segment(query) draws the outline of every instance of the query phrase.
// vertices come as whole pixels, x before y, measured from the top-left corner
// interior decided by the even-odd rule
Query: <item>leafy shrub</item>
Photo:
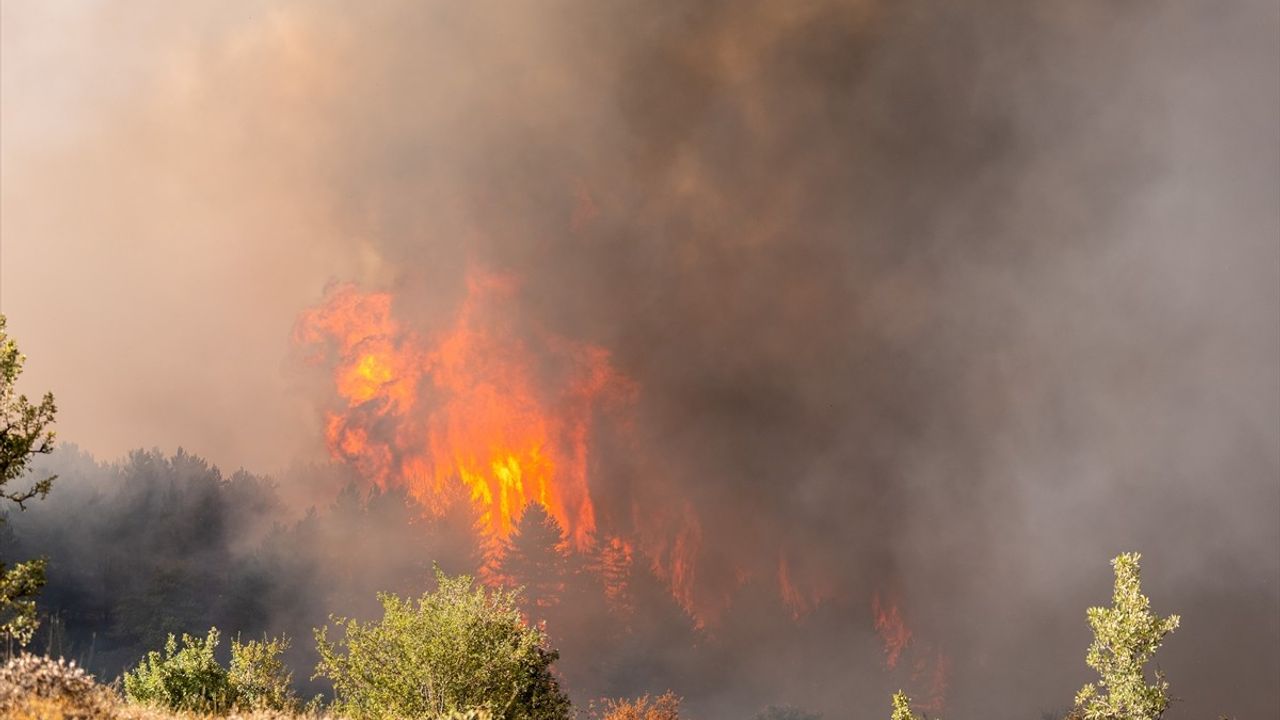
[[[292,675],[279,657],[290,645],[288,638],[270,639],[265,638],[260,641],[250,641],[243,644],[237,639],[232,642],[232,657],[227,677],[235,696],[235,706],[240,709],[255,710],[295,710],[299,702],[291,689]]]
[[[233,707],[235,698],[227,671],[217,661],[214,654],[219,641],[219,631],[212,627],[203,640],[184,633],[180,650],[173,635],[169,634],[163,653],[151,650],[134,670],[125,674],[124,685],[127,698],[133,702],[163,706],[175,710],[215,713],[227,712]]]
[[[617,699],[605,700],[601,709],[595,715],[601,720],[679,720],[679,711],[680,699],[670,691],[660,696],[651,699],[649,695],[636,699]]]
[[[299,705],[290,688],[291,676],[278,656],[290,645],[287,638],[245,642],[233,641],[230,671],[219,664],[215,656],[220,637],[217,628],[211,628],[204,639],[183,634],[181,650],[174,636],[169,634],[163,653],[151,650],[135,669],[124,675],[125,696],[133,702],[164,707],[173,710],[220,714],[235,710],[293,710]]]
[[[331,679],[335,693],[334,710],[358,718],[429,718],[450,712],[484,708],[501,720],[562,720],[570,717],[570,702],[549,669],[559,654],[548,646],[542,629],[525,624],[516,605],[517,593],[476,589],[470,576],[447,577],[437,569],[438,591],[425,594],[415,602],[388,593],[379,596],[385,614],[380,621],[365,623],[343,618],[333,618],[345,633],[336,644],[328,641],[328,627],[315,630],[320,659],[315,676]]]
[[[465,711],[453,711],[438,716],[432,720],[492,720],[492,715],[489,711],[482,709],[472,709]]]
[[[8,567],[0,562],[0,639],[11,640],[20,646],[25,646],[32,638],[39,623],[37,616],[35,599],[46,580],[46,559],[39,558]]]
[[[1144,668],[1166,636],[1179,626],[1180,618],[1176,615],[1162,618],[1150,612],[1150,600],[1140,592],[1140,553],[1126,553],[1114,558],[1115,579],[1112,608],[1091,607],[1086,614],[1095,637],[1087,653],[1086,662],[1101,675],[1101,681],[1084,686],[1076,698],[1077,715],[1085,720],[1153,720],[1161,716],[1169,705],[1168,684],[1158,670],[1155,684],[1147,685]]]

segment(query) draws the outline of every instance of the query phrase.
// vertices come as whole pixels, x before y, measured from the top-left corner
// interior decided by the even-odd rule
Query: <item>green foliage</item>
[[[47,392],[39,405],[30,403],[25,395],[16,393],[16,382],[22,371],[25,358],[20,352],[14,340],[7,334],[5,317],[0,314],[0,423],[4,424],[0,431],[0,497],[18,504],[19,508],[25,508],[26,501],[47,495],[56,477],[42,478],[23,490],[11,490],[8,484],[25,476],[34,455],[52,453],[55,434],[48,426],[53,424],[56,408],[52,394]]]
[[[292,676],[279,656],[291,645],[287,638],[269,638],[259,641],[254,640],[241,644],[238,639],[232,641],[232,656],[227,678],[235,694],[237,708],[249,710],[290,710],[298,708],[298,701],[291,688]]]
[[[378,596],[385,612],[381,621],[365,623],[343,618],[333,618],[345,633],[337,644],[328,641],[328,627],[315,630],[320,659],[315,676],[330,678],[335,688],[335,711],[357,718],[430,718],[450,712],[484,708],[501,720],[562,720],[570,717],[570,702],[549,670],[559,653],[549,648],[542,629],[525,624],[517,607],[517,592],[486,591],[474,586],[470,576],[448,577],[436,569],[438,589],[413,602],[389,593]]]
[[[892,696],[892,711],[891,720],[920,720],[918,716],[913,713],[910,708],[910,698],[902,691],[900,690]]]
[[[482,709],[472,709],[463,711],[456,710],[436,716],[433,720],[492,720],[493,716],[488,710]]]
[[[134,671],[125,674],[124,683],[126,697],[133,702],[162,706],[173,710],[212,713],[225,713],[234,707],[235,696],[227,671],[216,660],[215,651],[219,641],[219,633],[216,628],[211,628],[204,640],[184,633],[182,640],[182,649],[178,649],[174,635],[169,635],[163,653],[151,650]]]
[[[48,427],[53,423],[56,410],[52,394],[47,393],[39,404],[32,404],[25,396],[16,392],[16,384],[25,360],[13,339],[7,334],[5,317],[0,314],[0,498],[17,504],[20,510],[25,510],[27,501],[47,495],[56,477],[50,476],[36,481],[24,489],[12,489],[9,484],[25,476],[34,455],[52,453],[55,434]],[[0,561],[0,638],[7,638],[24,645],[29,642],[37,626],[35,597],[45,582],[45,563],[40,559],[7,567]]]
[[[37,617],[35,599],[45,582],[46,560],[36,559],[7,568],[0,564],[0,638],[9,638],[21,645],[28,644],[39,624]]]
[[[1076,706],[1084,720],[1153,720],[1160,717],[1169,705],[1168,685],[1162,673],[1156,671],[1156,682],[1148,686],[1144,668],[1167,635],[1179,626],[1180,618],[1176,615],[1162,618],[1150,612],[1150,600],[1140,592],[1140,553],[1125,553],[1111,560],[1116,574],[1111,608],[1093,607],[1088,609],[1087,616],[1095,637],[1087,653],[1086,663],[1100,674],[1101,681],[1084,686],[1075,698]]]
[[[221,636],[216,628],[211,628],[204,639],[183,634],[181,650],[174,636],[169,634],[163,653],[151,650],[135,669],[124,675],[125,696],[133,702],[164,707],[172,710],[208,713],[225,713],[234,710],[297,710],[300,704],[290,688],[291,675],[278,657],[290,646],[287,639],[267,639],[243,643],[233,640],[230,670],[223,667],[214,656]]]

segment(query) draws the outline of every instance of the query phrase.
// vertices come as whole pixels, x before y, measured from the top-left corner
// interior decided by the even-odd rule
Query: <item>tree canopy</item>
[[[0,314],[0,498],[16,504],[21,511],[29,500],[46,497],[56,477],[49,475],[21,487],[15,487],[27,474],[34,456],[53,452],[55,434],[50,428],[55,418],[56,408],[52,393],[46,393],[40,403],[33,403],[23,394],[17,392],[16,383],[22,371],[25,358],[8,332],[6,318]],[[8,566],[0,560],[0,637],[9,638],[23,644],[29,642],[38,624],[34,598],[44,584],[46,564],[42,558]]]

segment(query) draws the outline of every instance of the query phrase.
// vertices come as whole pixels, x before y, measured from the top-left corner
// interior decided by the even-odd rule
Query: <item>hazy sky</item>
[[[60,434],[108,458],[139,445],[193,445],[223,465],[274,468],[314,439],[310,412],[299,412],[284,373],[289,331],[297,311],[316,300],[329,277],[361,279],[367,266],[357,243],[339,242],[308,165],[312,152],[296,114],[277,127],[258,127],[270,119],[253,113],[264,97],[286,103],[312,69],[306,47],[290,52],[291,28],[268,11],[270,4],[162,3],[3,2],[3,249],[2,305],[30,362],[24,381],[30,390],[53,389],[58,397]],[[254,58],[268,44],[277,50]]]

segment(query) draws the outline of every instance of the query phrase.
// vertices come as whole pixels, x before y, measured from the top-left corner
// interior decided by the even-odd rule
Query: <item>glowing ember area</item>
[[[789,567],[786,556],[781,554],[779,561],[778,580],[783,600],[792,611],[793,618],[797,619],[808,612],[809,606],[806,598],[795,585],[791,579]]]
[[[702,538],[700,525],[695,522],[690,522],[677,533],[672,548],[668,554],[669,564],[665,567],[655,559],[655,569],[660,576],[668,577],[674,594],[677,600],[694,619],[699,627],[703,626],[714,611],[710,608],[699,609],[695,599],[696,566],[693,560],[700,550]],[[654,559],[662,557],[662,553],[656,553]]]
[[[886,604],[882,603],[880,593],[875,593],[872,599],[872,611],[875,629],[882,639],[885,655],[885,663],[887,668],[892,669],[896,667],[903,652],[912,641],[912,632],[905,623],[897,604],[893,602]]]
[[[607,601],[616,614],[624,618],[629,617],[634,610],[630,596],[630,575],[634,561],[634,549],[631,542],[616,536],[603,543],[600,549],[599,567]]]
[[[558,521],[576,550],[592,547],[597,522],[587,475],[589,431],[594,413],[605,403],[625,402],[634,393],[633,384],[613,370],[608,353],[600,348],[533,331],[518,332],[505,322],[516,290],[511,279],[475,272],[467,280],[468,293],[451,326],[435,337],[423,337],[405,329],[394,315],[389,293],[365,293],[349,283],[332,287],[322,305],[304,313],[295,329],[295,342],[316,352],[312,360],[334,362],[334,382],[342,407],[326,413],[326,440],[332,455],[356,466],[364,476],[381,486],[404,486],[426,507],[440,513],[462,498],[470,502],[489,549],[508,536],[527,503],[540,503]]]
[[[931,712],[939,712],[945,708],[947,691],[950,683],[951,663],[950,657],[939,647],[929,642],[920,642],[906,622],[898,603],[892,599],[885,600],[879,592],[872,595],[872,613],[874,626],[882,641],[886,670],[893,671],[901,665],[909,670],[909,687],[919,689],[912,692],[917,708]]]
[[[913,685],[927,687],[927,695],[915,704],[919,709],[935,713],[942,711],[945,707],[946,694],[949,686],[951,666],[950,658],[939,649],[924,655],[915,661],[911,678]]]
[[[786,553],[779,555],[778,572],[778,583],[782,599],[791,612],[793,619],[799,619],[813,611],[822,603],[832,597],[833,592],[823,576],[803,578],[809,582],[801,582],[802,578],[794,571]]]

